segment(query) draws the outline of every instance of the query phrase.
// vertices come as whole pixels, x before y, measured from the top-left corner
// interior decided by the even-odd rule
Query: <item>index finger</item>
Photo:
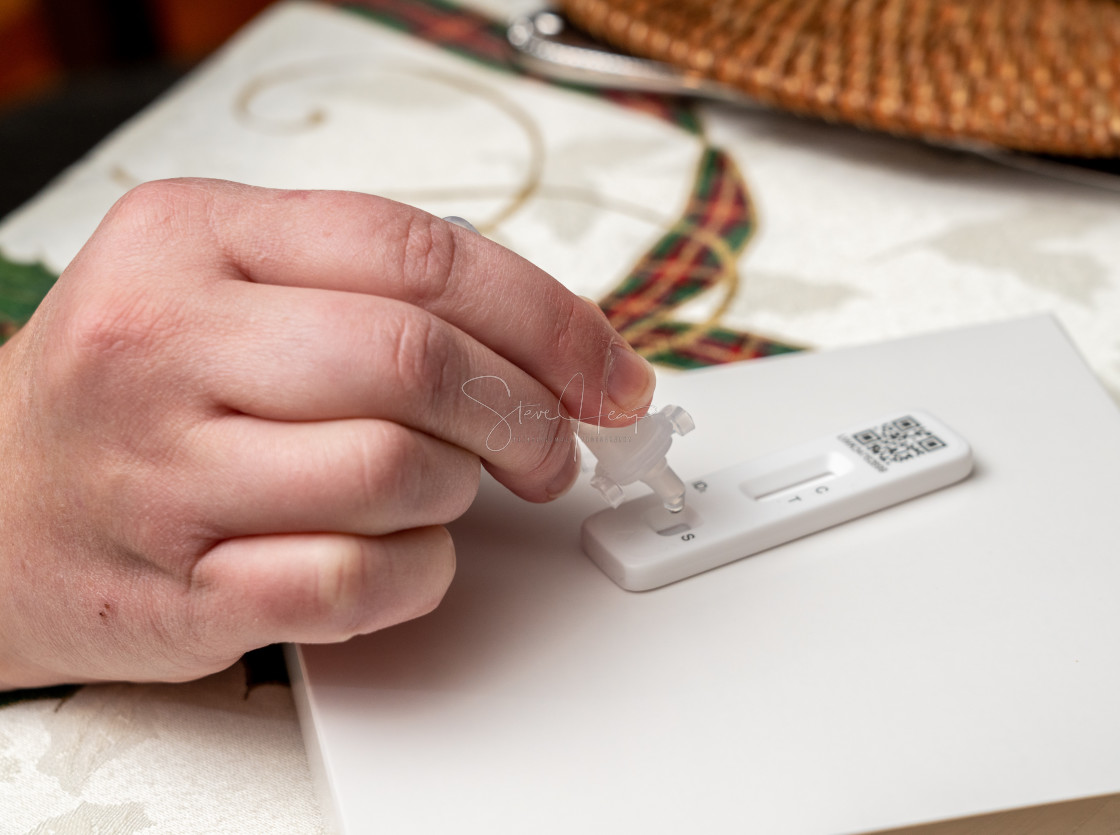
[[[652,369],[609,324],[598,308],[575,295],[538,267],[496,243],[412,207],[366,194],[318,191],[288,192],[244,187],[218,181],[183,181],[182,187],[197,190],[221,250],[248,280],[260,283],[312,287],[385,296],[416,305],[453,324],[530,374],[554,393],[572,418],[625,426],[647,410],[655,383]]]

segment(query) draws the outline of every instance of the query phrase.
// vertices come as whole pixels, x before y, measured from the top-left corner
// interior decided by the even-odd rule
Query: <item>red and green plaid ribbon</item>
[[[614,326],[640,351],[656,362],[687,368],[789,352],[796,347],[718,325],[719,315],[700,325],[672,319],[673,309],[707,291],[725,294],[715,310],[720,315],[739,289],[737,262],[754,229],[755,220],[748,190],[736,165],[727,152],[709,145],[702,156],[688,206],[679,221],[633,266],[627,276],[599,302]],[[440,0],[347,0],[339,5],[498,70],[521,73],[511,56],[504,25],[484,15]],[[699,124],[690,101],[662,95],[584,89],[587,92],[668,121],[686,131],[699,135]]]

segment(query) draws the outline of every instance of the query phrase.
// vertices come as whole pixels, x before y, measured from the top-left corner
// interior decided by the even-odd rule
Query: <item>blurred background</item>
[[[0,218],[17,207],[118,125],[150,102],[272,0],[0,0],[0,161]]]

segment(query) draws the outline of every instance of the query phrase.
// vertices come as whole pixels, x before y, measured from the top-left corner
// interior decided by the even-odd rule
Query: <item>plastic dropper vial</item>
[[[661,500],[667,510],[677,514],[685,507],[685,485],[667,463],[666,456],[672,442],[672,435],[685,435],[696,426],[690,415],[679,406],[668,406],[663,409],[643,416],[634,425],[623,427],[603,427],[582,422],[577,425],[577,434],[598,461],[591,483],[612,507],[617,507],[623,500],[623,486],[638,481],[645,483]]]

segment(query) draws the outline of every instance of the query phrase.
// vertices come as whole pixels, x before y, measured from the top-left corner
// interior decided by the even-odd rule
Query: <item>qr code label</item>
[[[948,446],[943,440],[931,432],[916,419],[910,416],[906,416],[853,434],[852,438],[860,445],[862,449],[880,462],[887,465],[908,460],[937,451]]]

